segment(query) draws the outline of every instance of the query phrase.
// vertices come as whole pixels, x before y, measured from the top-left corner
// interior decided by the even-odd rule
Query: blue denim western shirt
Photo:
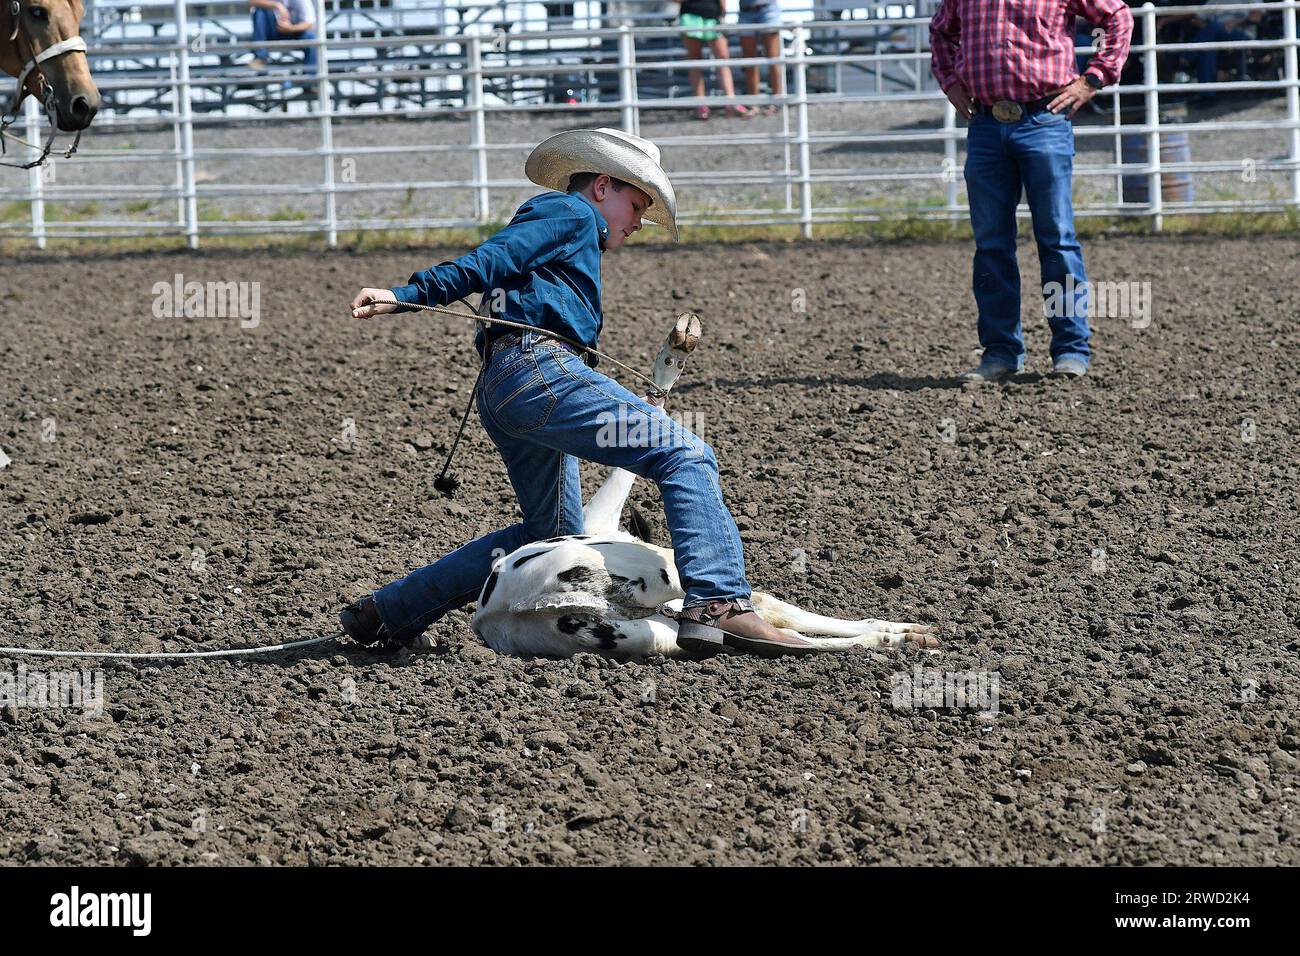
[[[601,304],[601,253],[609,230],[604,216],[586,197],[576,193],[546,192],[525,202],[508,225],[466,255],[411,275],[408,285],[391,289],[398,301],[444,306],[474,292],[486,294],[493,316],[552,331],[594,348],[603,323]],[[493,326],[488,333],[490,339],[511,331],[508,327]],[[481,328],[474,342],[482,354],[484,334]]]

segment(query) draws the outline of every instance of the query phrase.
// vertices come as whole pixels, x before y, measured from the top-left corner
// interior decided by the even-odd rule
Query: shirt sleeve
[[[1134,24],[1133,15],[1124,0],[1069,0],[1068,9],[1100,27],[1105,31],[1097,53],[1093,56],[1084,72],[1098,76],[1106,86],[1117,83],[1128,56]]]
[[[413,274],[406,285],[391,289],[399,303],[415,303],[427,305],[446,305],[474,292],[486,293],[512,278],[526,274],[559,257],[579,233],[579,228],[588,221],[567,211],[559,217],[535,206],[521,211],[508,225],[466,255]]]
[[[959,80],[955,70],[957,52],[960,44],[961,26],[956,0],[943,0],[930,22],[931,70],[940,86],[945,92]]]

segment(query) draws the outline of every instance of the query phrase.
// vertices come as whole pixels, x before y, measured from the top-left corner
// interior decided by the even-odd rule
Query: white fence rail
[[[665,45],[681,28],[632,23],[596,30],[546,31],[546,55],[516,55],[536,36],[528,33],[444,34],[331,38],[318,31],[315,76],[289,71],[261,75],[230,65],[197,73],[209,54],[192,29],[185,0],[174,0],[174,37],[157,43],[115,46],[111,55],[167,64],[165,80],[97,72],[103,90],[161,89],[166,99],[146,117],[107,113],[96,120],[79,154],[27,175],[0,169],[0,239],[29,239],[43,248],[47,239],[176,234],[196,248],[205,235],[312,233],[334,246],[342,232],[484,226],[498,219],[492,198],[529,188],[519,174],[491,176],[489,157],[526,150],[532,143],[489,137],[504,116],[528,122],[545,113],[563,127],[600,122],[640,133],[644,117],[721,101],[678,94],[686,71],[700,63]],[[678,162],[670,171],[687,186],[681,217],[685,232],[693,226],[793,225],[810,237],[816,225],[901,217],[964,220],[959,154],[965,135],[951,106],[929,77],[927,17],[877,17],[787,24],[779,60],[735,57],[730,62],[740,91],[743,67],[781,63],[789,82],[785,94],[738,95],[736,102],[778,107],[779,130],[710,134],[703,125],[654,136],[675,157],[707,156],[732,147],[771,149],[779,164],[717,172]],[[1081,154],[1075,175],[1099,187],[1077,201],[1077,214],[1142,217],[1159,230],[1166,215],[1226,212],[1281,212],[1300,209],[1300,82],[1297,65],[1297,0],[1133,9],[1140,28],[1129,58],[1141,64],[1141,82],[1108,89],[1096,98],[1109,116],[1076,124]],[[1266,49],[1281,52],[1278,79],[1161,83],[1156,58],[1170,54],[1201,55],[1215,49],[1227,56]],[[1238,15],[1254,11],[1282,18],[1281,38],[1157,44],[1157,21],[1163,17]],[[396,159],[441,154],[470,159],[471,175],[460,179],[355,181],[338,167],[359,153]],[[196,112],[200,90],[218,83],[255,90],[287,83],[315,84],[314,94],[283,103],[280,112],[238,116]],[[357,121],[414,120],[459,118],[463,141],[336,145],[335,136]],[[364,215],[340,213],[339,197],[381,197],[414,190],[469,192],[473,201],[461,213]],[[1170,124],[1166,109],[1172,97],[1249,92],[1272,104],[1266,116]],[[297,182],[202,182],[197,164],[235,159],[320,168],[319,176]],[[567,103],[513,102],[492,93],[495,80],[548,80],[576,74],[599,93]],[[1223,140],[1274,134],[1282,147],[1259,158],[1230,147],[1214,159],[1169,158],[1170,133]],[[1232,175],[1272,176],[1268,195],[1226,194],[1201,199],[1169,185],[1207,174]],[[921,183],[938,196],[912,204],[846,202],[845,188]],[[883,108],[915,107],[919,119],[879,130],[833,129],[851,107],[863,117]],[[906,150],[906,164],[856,167],[822,162],[826,150],[889,151]],[[205,214],[269,196],[300,205],[289,219]],[[160,182],[96,182],[91,173],[140,163],[169,173]],[[426,55],[395,65],[382,56],[372,66],[347,51],[417,49]],[[416,84],[440,98],[430,106],[385,96],[392,84]],[[722,204],[691,201],[704,183],[720,181],[741,191]],[[289,124],[308,138],[291,146],[262,146],[267,129]],[[27,100],[25,139],[35,145],[49,134],[34,102]],[[241,138],[237,146],[196,147],[195,128]],[[340,89],[373,82],[378,94],[360,105],[336,98]],[[169,132],[171,146],[122,147],[119,138]],[[303,43],[223,42],[226,54],[264,46],[301,53]],[[175,215],[131,215],[129,209],[147,203],[174,204]],[[825,55],[816,51],[827,36],[862,41]],[[1110,145],[1109,162],[1081,161],[1101,149],[1084,150],[1089,141]],[[745,187],[772,190],[777,203],[746,201]],[[675,79],[657,85],[660,96],[639,93],[646,77]],[[115,218],[97,214],[104,203],[128,210]],[[731,36],[753,29],[730,24],[718,28]],[[317,0],[317,23],[325,22],[326,0]],[[817,92],[812,77],[832,83],[829,91]],[[856,70],[858,89],[844,78]],[[653,59],[641,51],[658,43]]]

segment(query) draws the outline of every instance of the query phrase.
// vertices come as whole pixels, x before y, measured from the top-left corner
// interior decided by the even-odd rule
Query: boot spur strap
[[[733,599],[728,601],[718,602],[710,602],[684,607],[674,618],[681,621],[687,621],[709,625],[713,625],[731,614],[741,614],[755,611],[752,602],[748,599]]]

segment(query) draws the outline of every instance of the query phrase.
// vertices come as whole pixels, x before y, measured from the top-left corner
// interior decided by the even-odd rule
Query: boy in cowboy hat
[[[624,469],[656,483],[661,491],[679,576],[686,594],[677,641],[688,650],[711,651],[727,645],[758,652],[799,653],[809,646],[771,627],[752,610],[738,529],[722,498],[715,455],[708,445],[678,427],[670,432],[680,440],[638,446],[601,440],[601,426],[615,413],[674,428],[662,411],[587,365],[576,351],[553,337],[492,325],[475,338],[485,365],[476,399],[481,421],[503,457],[524,520],[485,535],[348,606],[340,615],[341,625],[359,643],[392,649],[413,644],[434,621],[477,598],[496,559],[532,541],[584,532],[578,458]],[[465,256],[412,275],[408,284],[391,289],[363,288],[351,305],[353,317],[366,318],[402,310],[402,303],[446,305],[474,292],[483,293],[493,316],[546,330],[594,348],[602,326],[601,255],[639,231],[643,217],[662,226],[677,240],[675,195],[653,142],[613,129],[565,131],[542,142],[529,156],[524,170],[531,181],[550,190],[525,202],[505,228]]]

